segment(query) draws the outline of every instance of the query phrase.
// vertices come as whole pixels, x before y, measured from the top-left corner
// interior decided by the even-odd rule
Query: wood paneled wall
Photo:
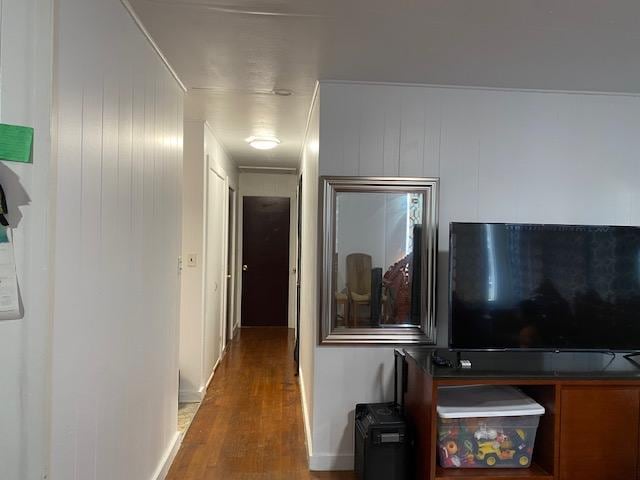
[[[58,139],[57,150],[54,325],[53,330],[51,478],[84,480],[103,479],[154,479],[177,440],[179,274],[177,260],[180,253],[181,228],[183,92],[119,0],[61,0],[57,2],[56,39],[57,44],[55,96],[57,107]]]
[[[440,177],[438,283],[438,344],[447,345],[448,224],[453,221],[476,221],[640,225],[640,96],[544,92],[329,82],[320,82],[319,175],[396,176],[431,176]],[[353,442],[353,410],[356,403],[390,400],[393,363],[392,349],[385,347],[316,347],[313,408],[314,418],[312,464],[321,469],[352,466]]]
[[[4,479],[41,479],[48,465],[49,385],[51,316],[49,266],[51,251],[51,217],[53,210],[50,187],[51,161],[51,67],[53,51],[52,30],[53,1],[49,0],[0,0],[0,123],[31,126],[35,129],[32,164],[0,161],[0,182],[6,195],[9,208],[8,219],[12,229],[22,312],[21,319],[0,321],[0,475]]]

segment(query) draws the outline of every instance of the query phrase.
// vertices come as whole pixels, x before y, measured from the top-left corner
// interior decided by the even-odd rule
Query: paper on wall
[[[15,162],[31,163],[32,159],[32,155],[34,128],[4,124],[0,124],[0,160],[17,161]]]
[[[4,227],[0,227],[0,320],[16,319],[20,318],[20,309],[18,291],[16,268],[13,245],[10,230]]]

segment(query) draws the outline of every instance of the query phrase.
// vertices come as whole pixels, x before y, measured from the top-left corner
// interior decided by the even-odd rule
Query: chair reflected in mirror
[[[346,284],[349,306],[350,317],[348,323],[350,327],[369,326],[371,317],[371,312],[372,258],[370,255],[361,253],[354,253],[346,256]]]
[[[349,315],[350,311],[349,306],[349,297],[346,291],[335,292],[336,312],[336,326],[341,327],[348,326],[346,321],[350,319]]]

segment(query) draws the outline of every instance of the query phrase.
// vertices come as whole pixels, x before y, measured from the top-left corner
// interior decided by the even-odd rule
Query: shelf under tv
[[[426,348],[405,349],[407,363],[404,405],[408,422],[414,432],[416,444],[416,480],[439,480],[454,479],[477,480],[513,480],[530,479],[563,480],[599,480],[610,479],[640,480],[640,370],[620,356],[607,359],[597,354],[584,353],[565,356],[538,352],[524,353],[472,353],[473,368],[468,370],[438,366],[432,362],[432,349]],[[438,430],[437,408],[439,387],[456,385],[465,386],[479,384],[516,386],[545,408],[545,414],[541,416],[536,438],[531,467],[526,469],[444,469],[438,466],[437,452]],[[454,352],[438,351],[446,359],[455,359]]]
[[[466,480],[485,480],[489,479],[510,480],[524,480],[528,479],[545,480],[553,480],[554,476],[535,463],[528,468],[524,469],[511,469],[507,468],[489,469],[446,469],[439,467],[436,468],[435,480],[461,479]]]

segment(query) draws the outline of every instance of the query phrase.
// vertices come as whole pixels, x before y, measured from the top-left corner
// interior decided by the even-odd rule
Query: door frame
[[[207,267],[210,253],[209,246],[210,229],[209,220],[209,196],[211,192],[212,186],[209,180],[209,171],[223,181],[225,192],[228,192],[229,186],[229,177],[225,174],[224,170],[220,171],[211,162],[209,154],[206,154],[205,159],[206,165],[204,207],[204,225],[203,266],[202,270],[203,278],[203,301],[202,334],[203,341],[206,342],[207,300],[207,293],[211,290],[208,281]],[[226,320],[226,274],[223,267],[218,282],[221,288],[219,296],[220,300],[219,323],[220,334],[219,351],[218,358],[215,360],[213,369],[209,373],[206,363],[206,345],[203,343],[202,347],[201,356],[202,372],[209,377],[205,380],[205,389],[211,380],[219,362],[223,355],[225,346],[225,341],[224,337]],[[227,234],[226,218],[228,215],[228,193],[223,202],[223,240],[220,245],[223,262],[226,262]]]
[[[298,172],[293,170],[285,173],[280,172],[258,173],[240,172],[238,183],[238,189],[236,193],[236,262],[235,269],[236,275],[235,298],[235,328],[242,327],[241,321],[242,315],[242,277],[243,245],[243,197],[253,197],[257,196],[270,197],[288,197],[290,201],[290,250],[288,270],[289,274],[289,287],[288,292],[289,302],[287,328],[295,328],[295,315],[296,305],[291,300],[295,300],[296,290],[296,275],[294,271],[296,263],[297,213],[297,188]],[[246,175],[259,175],[264,181],[266,177],[276,178],[280,177],[280,182],[262,182],[258,184],[248,181]],[[284,178],[293,178],[292,183],[288,189],[284,187]]]
[[[296,293],[295,316],[295,328],[294,332],[295,336],[294,354],[295,376],[298,376],[300,371],[300,333],[301,311],[301,275],[300,275],[302,259],[301,253],[302,237],[302,200],[303,178],[303,174],[299,172],[298,179],[296,197],[296,212],[297,216],[296,225],[296,260],[295,275]]]
[[[234,224],[236,216],[236,207],[237,193],[235,188],[231,185],[229,176],[224,176],[212,169],[224,182],[224,191],[225,193],[223,207],[223,232],[222,253],[223,265],[221,282],[222,290],[221,294],[222,296],[220,316],[220,336],[221,340],[220,351],[220,359],[223,356],[228,342],[227,338],[228,334],[228,310],[231,310],[231,315],[234,315],[236,290],[234,279],[236,272],[234,267],[236,251],[236,229]],[[232,337],[236,325],[231,326],[231,333]],[[231,259],[229,262],[229,250],[231,250]],[[229,288],[231,288],[231,296],[229,296]],[[231,238],[230,240],[229,229],[231,229]],[[230,203],[230,197],[234,198]],[[230,282],[228,275],[231,275]]]
[[[225,255],[226,267],[226,274],[225,289],[229,289],[232,291],[225,290],[225,327],[223,341],[223,349],[226,348],[228,340],[233,339],[236,329],[238,325],[235,320],[236,300],[236,279],[237,271],[235,267],[236,263],[237,247],[237,203],[238,197],[236,188],[230,184],[228,176],[227,178],[227,218],[225,222],[226,229],[227,247]],[[226,324],[231,320],[231,325]],[[230,326],[231,332],[227,331]]]

